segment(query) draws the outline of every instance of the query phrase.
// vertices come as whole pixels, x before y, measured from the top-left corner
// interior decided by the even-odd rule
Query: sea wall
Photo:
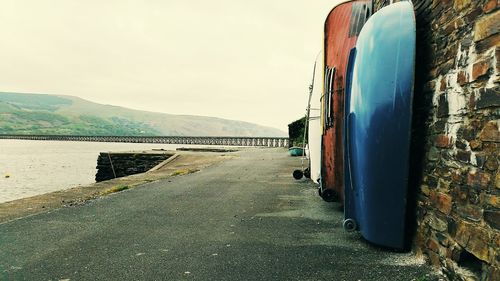
[[[146,172],[170,158],[175,154],[173,152],[157,151],[144,151],[140,152],[101,152],[97,160],[97,173],[95,179],[98,182],[120,177]]]
[[[500,59],[500,37],[499,33],[500,19],[500,0],[414,0],[417,29],[417,62],[414,105],[412,156],[410,186],[410,228],[415,250],[425,255],[430,263],[441,270],[450,280],[500,280],[500,177],[499,173],[500,121],[500,94],[499,81]],[[392,1],[374,0],[375,12]]]

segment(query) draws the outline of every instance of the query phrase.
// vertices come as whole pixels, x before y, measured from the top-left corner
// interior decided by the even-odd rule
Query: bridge
[[[130,143],[177,144],[204,145],[237,146],[275,147],[289,147],[289,139],[284,137],[228,137],[206,136],[102,136],[56,135],[0,135],[0,139],[36,140],[45,141],[73,141],[96,142],[107,142]]]

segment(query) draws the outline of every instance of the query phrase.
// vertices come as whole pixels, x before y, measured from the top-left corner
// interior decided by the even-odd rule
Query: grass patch
[[[119,185],[108,189],[102,192],[101,195],[106,195],[118,192],[129,189],[130,187],[127,185]]]
[[[200,170],[197,169],[181,169],[174,171],[172,174],[172,176],[176,176],[189,174],[194,173]]]

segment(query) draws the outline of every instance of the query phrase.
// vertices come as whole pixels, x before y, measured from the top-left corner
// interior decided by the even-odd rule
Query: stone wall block
[[[442,26],[443,25],[446,23],[451,21],[454,17],[453,18],[453,13],[450,12],[450,8],[454,7],[453,6],[453,1],[451,0],[441,0],[440,2],[439,0],[439,5],[442,9],[442,13],[441,14],[442,16],[437,19],[437,23]]]
[[[490,262],[490,254],[488,245],[490,240],[491,240],[491,236],[489,232],[481,228],[477,227],[473,227],[468,245],[465,248],[471,252],[475,256],[483,261]]]
[[[423,173],[425,173],[426,174],[431,172],[434,171],[437,165],[437,163],[432,161],[429,161],[425,163],[423,169]],[[423,182],[426,183],[428,182],[424,178]]]
[[[448,190],[450,186],[451,182],[449,180],[451,177],[452,171],[454,171],[454,169],[447,167],[442,166],[436,168],[435,173],[439,175],[438,184],[438,189]]]
[[[427,256],[430,264],[434,266],[435,267],[440,267],[441,265],[441,263],[439,255],[437,253],[430,251],[426,251],[426,253],[425,253]]]
[[[472,111],[476,109],[476,94],[473,90],[469,95],[468,108],[466,108],[470,111]]]
[[[457,78],[456,82],[461,86],[463,86],[469,82],[469,80],[467,72],[463,70],[462,70],[457,73]]]
[[[435,146],[439,148],[451,148],[452,144],[452,139],[446,135],[442,134],[441,135],[437,135],[435,138]]]
[[[440,151],[434,146],[430,148],[427,154],[427,160],[432,162],[437,161],[440,159]]]
[[[489,249],[488,245],[491,238],[490,233],[482,228],[478,227],[471,223],[461,222],[458,225],[455,240],[464,248],[479,259],[483,260],[488,262],[490,257]]]
[[[471,153],[470,151],[466,151],[458,149],[456,152],[456,160],[457,160],[463,163],[469,163],[471,159]]]
[[[463,205],[457,206],[456,211],[458,215],[462,218],[472,222],[479,222],[482,220],[483,216],[483,209],[474,205],[468,204],[467,205]]]
[[[472,122],[471,124],[467,125],[464,125],[460,127],[457,133],[457,136],[464,139],[469,142],[472,140],[476,139],[477,131],[477,130]]]
[[[495,249],[500,250],[500,232],[496,232],[496,233],[493,238],[492,245]],[[499,262],[498,265],[500,265],[500,255],[497,255],[497,262]],[[497,254],[499,254],[498,252],[497,250]]]
[[[431,190],[430,190],[429,186],[428,186],[424,184],[425,185],[421,185],[420,188],[421,193],[427,196],[431,196],[430,195]]]
[[[438,118],[447,117],[449,114],[449,106],[447,96],[446,94],[441,94],[438,99],[437,112],[437,116]]]
[[[487,276],[486,281],[495,281],[500,280],[500,267],[491,267],[489,271]]]
[[[491,180],[491,178],[489,174],[473,169],[468,173],[467,180],[467,184],[468,186],[480,189],[486,189],[488,186]]]
[[[440,232],[437,232],[435,235],[437,240],[441,246],[446,247],[446,248],[450,246],[450,240],[448,236],[449,235],[444,234]]]
[[[440,65],[438,72],[439,74],[444,76],[450,72],[451,70],[455,68],[456,60],[455,58],[452,58]],[[444,56],[441,58],[445,58]]]
[[[453,20],[450,22],[445,26],[444,31],[445,34],[449,34],[455,31],[459,30],[465,25],[465,21],[461,18],[455,18],[457,19]],[[450,55],[450,56],[446,56],[446,58],[450,58],[451,57],[451,54],[456,54],[457,49],[456,48],[449,48],[446,53]]]
[[[492,155],[488,156],[486,161],[484,165],[485,168],[490,171],[495,171],[498,169],[499,165],[498,161],[496,157],[496,155]]]
[[[492,227],[496,229],[500,230],[500,211],[496,210],[485,210],[484,213],[484,220]]]
[[[453,237],[454,238],[456,237],[458,229],[458,223],[455,218],[449,216],[447,219],[447,224],[448,222],[447,229],[447,233]]]
[[[482,142],[479,140],[471,140],[469,143],[469,147],[470,147],[472,151],[477,151],[482,149]]]
[[[476,119],[471,119],[469,122],[470,126],[476,130],[477,130],[481,129],[484,124],[485,123],[480,120]]]
[[[457,203],[465,204],[470,201],[468,201],[469,195],[468,197],[469,192],[468,188],[464,186],[457,186],[453,189],[452,194],[452,195],[454,199]]]
[[[448,85],[446,77],[443,77],[440,82],[440,91],[445,91],[447,89]]]
[[[471,81],[475,81],[476,80],[480,77],[485,76],[487,75],[490,68],[491,68],[491,64],[489,60],[481,60],[483,61],[479,61],[473,64],[472,68]]]
[[[434,240],[436,239],[431,238],[429,239],[428,239],[426,244],[427,248],[431,250],[431,251],[438,252],[439,250],[439,246],[438,241]]]
[[[489,13],[493,11],[497,8],[498,2],[498,0],[489,0],[483,7],[484,14],[485,13]]]
[[[489,121],[484,127],[479,136],[482,141],[496,142],[500,142],[500,132],[499,127],[498,125],[499,121]]]
[[[483,193],[482,196],[481,201],[485,203],[487,205],[496,208],[500,209],[500,197],[496,195],[488,194]]]
[[[498,33],[484,39],[481,39],[481,41],[476,42],[475,46],[478,53],[483,53],[492,48],[500,45],[500,33],[499,35]]]
[[[469,6],[472,0],[457,0],[455,1],[454,2],[454,8],[456,12],[460,12]]]
[[[432,132],[432,133],[436,134],[440,134],[445,131],[446,125],[446,119],[439,119],[437,120],[431,124],[430,128]]]
[[[469,187],[467,196],[468,200],[469,203],[475,205],[479,204],[480,200],[480,193],[477,189],[471,188],[470,189]]]
[[[472,224],[461,221],[456,223],[456,233],[454,237],[456,242],[461,246],[465,248],[467,245],[470,239]]]
[[[487,154],[492,156],[495,155],[498,157],[500,157],[500,155],[498,155],[500,150],[500,143],[490,142],[486,142],[484,143],[483,144],[483,152]]]
[[[456,244],[449,248],[450,252],[448,256],[449,258],[455,262],[458,262],[460,258],[460,256],[463,250],[463,248],[457,244]]]
[[[470,55],[471,45],[472,47],[474,41],[472,36],[467,34],[463,34],[461,39],[460,44],[461,47],[457,55],[458,62],[457,67],[461,69],[457,70],[464,71],[463,75],[468,73],[463,70],[468,68],[469,67],[470,59],[471,59]],[[462,75],[462,78],[469,78],[467,74],[467,76]],[[456,81],[460,83],[460,80]],[[467,82],[469,81],[465,81],[463,82]]]
[[[500,11],[497,10],[496,12],[486,15],[475,22],[474,29],[474,41],[479,41],[484,39],[495,34],[498,34],[500,29]]]
[[[436,216],[428,215],[426,217],[427,220],[427,224],[433,229],[437,231],[443,232],[447,230],[448,228],[448,223],[441,219]]]
[[[476,7],[476,8],[469,10],[469,11],[465,16],[465,21],[469,24],[474,22],[483,14],[483,10],[482,7]]]
[[[432,175],[429,175],[424,178],[424,182],[428,184],[427,185],[431,188],[436,188],[438,184],[438,178]]]
[[[449,215],[452,209],[452,200],[451,196],[448,195],[440,192],[438,192],[436,198],[436,206],[438,210],[447,215]]]
[[[483,152],[477,152],[472,155],[474,158],[474,163],[471,163],[475,166],[479,168],[483,169],[486,161],[487,159],[487,154]]]
[[[454,169],[450,174],[452,182],[456,184],[462,184],[464,182],[464,178],[463,173],[460,169]]]

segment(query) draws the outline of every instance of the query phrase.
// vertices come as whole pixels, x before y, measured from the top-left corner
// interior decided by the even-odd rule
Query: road
[[[242,151],[233,159],[213,165],[196,173],[151,183],[92,201],[85,205],[64,208],[0,224],[0,280],[415,280],[436,280],[429,268],[409,253],[393,253],[370,245],[357,234],[344,232],[341,225],[342,215],[338,204],[324,202],[318,197],[313,183],[307,180],[295,181],[290,173],[300,165],[300,159],[287,156],[285,149],[252,149]]]

